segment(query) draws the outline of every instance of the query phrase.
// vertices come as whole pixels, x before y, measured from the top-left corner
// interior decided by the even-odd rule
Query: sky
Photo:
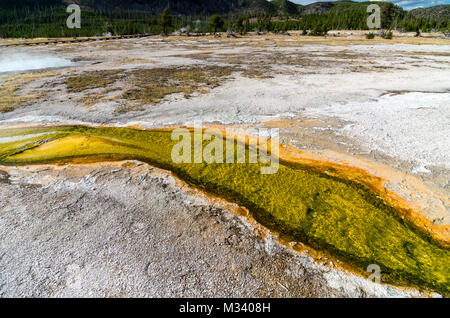
[[[407,10],[412,9],[419,7],[426,7],[445,4],[450,4],[450,0],[390,0],[390,2],[392,2],[402,7]],[[320,0],[290,0],[293,2],[301,4],[307,4],[319,1]],[[353,0],[356,1],[368,1],[366,0]],[[330,0],[328,1],[332,1],[334,0]]]

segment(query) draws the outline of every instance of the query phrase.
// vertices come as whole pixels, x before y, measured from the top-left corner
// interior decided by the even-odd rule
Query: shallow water
[[[330,176],[314,167],[281,162],[278,172],[272,175],[260,175],[261,162],[254,164],[174,163],[171,159],[171,151],[177,142],[171,140],[171,132],[151,130],[144,131],[126,128],[92,128],[77,126],[10,130],[0,130],[0,138],[19,138],[13,141],[0,144],[0,164],[21,165],[55,163],[59,164],[110,161],[130,159],[140,160],[174,172],[181,178],[213,194],[221,196],[248,208],[256,220],[270,229],[280,233],[285,240],[301,242],[319,250],[325,251],[364,271],[368,265],[375,264],[380,266],[384,282],[426,287],[448,295],[450,290],[450,251],[412,227],[400,217],[396,210],[368,189],[354,182]]]
[[[54,133],[55,132],[43,132],[43,133],[24,135],[20,135],[8,137],[0,137],[0,146],[1,148],[1,144],[6,143],[14,142],[17,141],[24,140],[36,137],[47,135]]]
[[[63,57],[48,55],[38,55],[30,54],[22,52],[8,51],[0,52],[0,74],[7,73],[16,72],[20,72],[43,69],[52,68],[66,67],[71,66],[75,66],[76,63],[67,58]]]

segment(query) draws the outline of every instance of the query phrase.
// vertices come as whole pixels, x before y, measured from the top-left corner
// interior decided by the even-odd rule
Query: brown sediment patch
[[[125,59],[120,59],[112,62],[109,64],[115,65],[134,64],[144,64],[155,63],[155,60],[146,58],[123,58]]]
[[[112,87],[104,89],[101,92],[88,94],[77,99],[76,102],[82,103],[85,106],[89,107],[102,102],[114,102],[121,98],[121,93],[122,93],[120,88],[117,88]],[[110,93],[114,93],[114,92],[118,93],[108,96]]]
[[[116,50],[129,49],[129,43],[127,43],[120,41],[107,41],[103,42],[100,42],[96,43],[96,46],[106,50]]]
[[[392,96],[402,95],[412,93],[435,94],[446,94],[450,92],[450,90],[444,91],[432,91],[414,90],[388,90],[381,94],[380,97],[387,95]]]
[[[444,57],[450,57],[450,53],[448,52],[421,52],[419,51],[409,52],[405,51],[407,52],[400,52],[407,55],[413,55],[414,58],[420,56],[427,56]]]
[[[66,86],[68,91],[72,93],[77,93],[86,90],[100,88],[104,88],[114,83],[122,77],[123,70],[105,70],[101,71],[93,71],[70,77],[65,80]]]
[[[169,95],[181,93],[185,98],[189,98],[193,93],[205,93],[210,90],[217,87],[235,71],[235,68],[222,66],[199,66],[195,67],[177,67],[157,68],[139,69],[128,72],[133,88],[126,90],[122,96],[123,99],[135,102],[139,104],[155,104],[161,102]]]
[[[55,76],[55,74],[51,73],[47,73],[38,72],[34,73],[29,73],[17,75],[6,77],[3,83],[0,83],[0,113],[5,112],[9,112],[14,110],[19,107],[24,106],[40,98],[45,96],[45,93],[38,92],[33,90],[30,95],[19,94],[19,90],[21,89],[27,84],[37,79]]]
[[[0,170],[0,183],[9,183],[9,179],[10,177],[9,173],[5,172],[7,171]]]
[[[114,112],[120,114],[130,111],[143,110],[143,105],[150,105],[159,103],[167,99],[170,95],[179,94],[185,98],[189,98],[195,94],[204,94],[221,85],[235,72],[240,71],[234,66],[203,66],[195,65],[186,67],[179,67],[175,66],[169,67],[142,68],[127,70],[119,69],[95,71],[91,71],[67,77],[64,81],[69,93],[83,93],[90,90],[96,90],[75,100],[88,106],[104,101],[114,101],[120,104]],[[112,91],[119,91],[113,96],[105,96]],[[122,89],[123,85],[127,88]]]
[[[192,59],[201,60],[208,60],[212,58],[213,56],[213,52],[208,51],[206,52],[192,53],[184,54],[180,54],[172,55],[172,57],[179,57]]]

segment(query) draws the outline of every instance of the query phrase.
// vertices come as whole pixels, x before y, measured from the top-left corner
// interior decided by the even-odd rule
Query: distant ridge
[[[410,13],[416,17],[429,19],[430,18],[441,18],[445,19],[450,20],[450,5],[437,5],[439,6],[435,6],[426,8],[419,8],[411,10]]]

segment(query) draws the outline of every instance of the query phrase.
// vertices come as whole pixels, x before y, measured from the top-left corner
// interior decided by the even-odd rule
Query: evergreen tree
[[[224,21],[220,15],[215,14],[210,17],[209,23],[211,27],[214,31],[214,34],[216,34],[218,30],[219,29],[223,28],[224,24]]]
[[[236,21],[236,27],[240,34],[243,34],[247,32],[246,25],[246,18],[243,16],[239,16]]]
[[[167,35],[168,33],[168,28],[172,26],[172,18],[169,7],[168,5],[163,11],[160,18],[160,25],[162,26],[163,30],[163,34]]]

